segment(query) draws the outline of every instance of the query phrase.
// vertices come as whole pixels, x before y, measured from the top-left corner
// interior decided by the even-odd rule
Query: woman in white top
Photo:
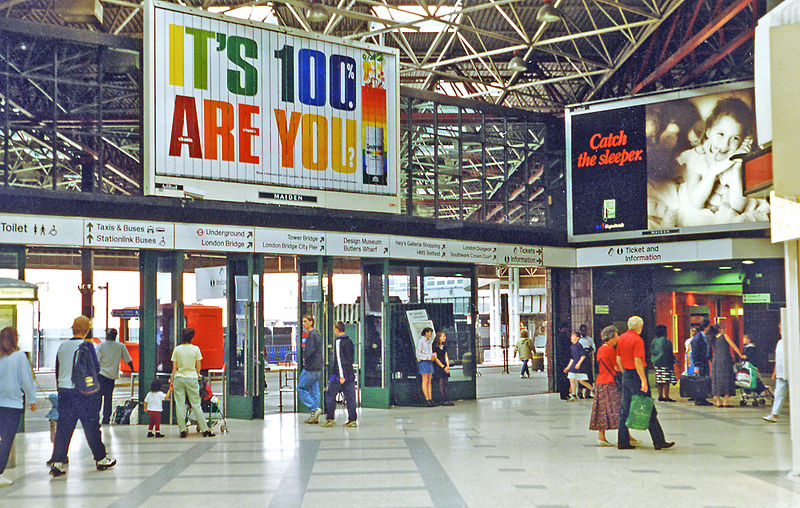
[[[422,335],[417,343],[416,352],[416,357],[418,361],[419,370],[422,380],[422,389],[425,400],[426,407],[432,407],[435,405],[432,400],[431,390],[432,378],[434,370],[433,365],[434,354],[432,350],[434,333],[433,329],[429,327],[425,327],[422,331]]]
[[[24,352],[20,351],[18,347],[18,335],[16,330],[10,326],[0,330],[0,488],[12,485],[13,481],[3,476],[20,419],[24,409],[24,395],[33,412],[36,408],[36,393],[30,364]]]

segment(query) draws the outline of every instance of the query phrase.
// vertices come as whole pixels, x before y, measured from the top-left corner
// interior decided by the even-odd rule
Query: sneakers
[[[774,423],[776,423],[778,419],[777,415],[771,414],[770,415],[762,417],[763,420],[767,422]]]
[[[357,427],[357,421],[353,420],[349,421],[348,421],[342,425],[344,426],[342,427]]]
[[[154,436],[153,432],[148,432],[146,436],[148,438],[153,438]]]
[[[165,436],[165,435],[159,432],[156,432],[154,437],[157,438],[164,438]]]
[[[578,398],[576,395],[572,394],[570,394],[569,398],[565,400],[568,402],[573,402],[578,400]]]
[[[13,484],[12,480],[2,475],[0,475],[0,488],[5,487],[7,487]]]
[[[327,420],[323,423],[319,425],[322,427],[331,427],[335,425],[335,420],[331,419]]]
[[[304,421],[306,422],[304,423],[311,424],[315,424],[319,423],[319,417],[321,416],[322,412],[321,408],[318,408],[312,412],[310,417]]]
[[[51,467],[49,473],[53,478],[62,476],[66,474],[66,468],[63,463],[59,462],[52,462]]]
[[[107,455],[107,456],[100,460],[96,461],[96,469],[99,471],[103,471],[111,468],[115,466],[117,462],[115,459]]]
[[[215,437],[216,433],[215,435],[211,430],[207,430],[202,433],[203,438],[204,437]]]

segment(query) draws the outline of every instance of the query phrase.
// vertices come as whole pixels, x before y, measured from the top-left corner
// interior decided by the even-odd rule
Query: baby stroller
[[[210,383],[202,376],[198,378],[199,390],[201,401],[201,408],[204,413],[198,417],[205,419],[209,429],[212,431],[215,425],[220,424],[219,430],[224,433],[228,432],[227,422],[221,410],[218,397],[213,394]],[[192,424],[196,425],[196,429],[199,433],[200,429],[197,418],[187,400],[186,404],[187,426]]]
[[[741,388],[742,392],[740,403],[741,406],[746,406],[750,401],[753,407],[765,405],[767,397],[774,398],[771,390],[760,379],[757,368],[748,361],[742,361],[736,365],[735,383],[737,387]]]

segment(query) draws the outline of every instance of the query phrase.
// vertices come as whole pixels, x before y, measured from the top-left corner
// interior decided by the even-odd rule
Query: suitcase
[[[680,381],[680,396],[686,398],[701,399],[705,399],[711,395],[711,379],[709,376],[691,375],[693,376],[682,375]]]

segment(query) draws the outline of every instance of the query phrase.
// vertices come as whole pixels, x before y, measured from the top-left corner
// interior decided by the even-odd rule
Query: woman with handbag
[[[603,343],[597,351],[597,357],[598,373],[595,385],[595,396],[592,407],[589,429],[598,431],[597,446],[615,446],[606,439],[605,431],[617,429],[619,416],[621,395],[620,393],[621,375],[617,365],[615,348],[618,337],[618,329],[612,325],[604,328],[601,333]]]

